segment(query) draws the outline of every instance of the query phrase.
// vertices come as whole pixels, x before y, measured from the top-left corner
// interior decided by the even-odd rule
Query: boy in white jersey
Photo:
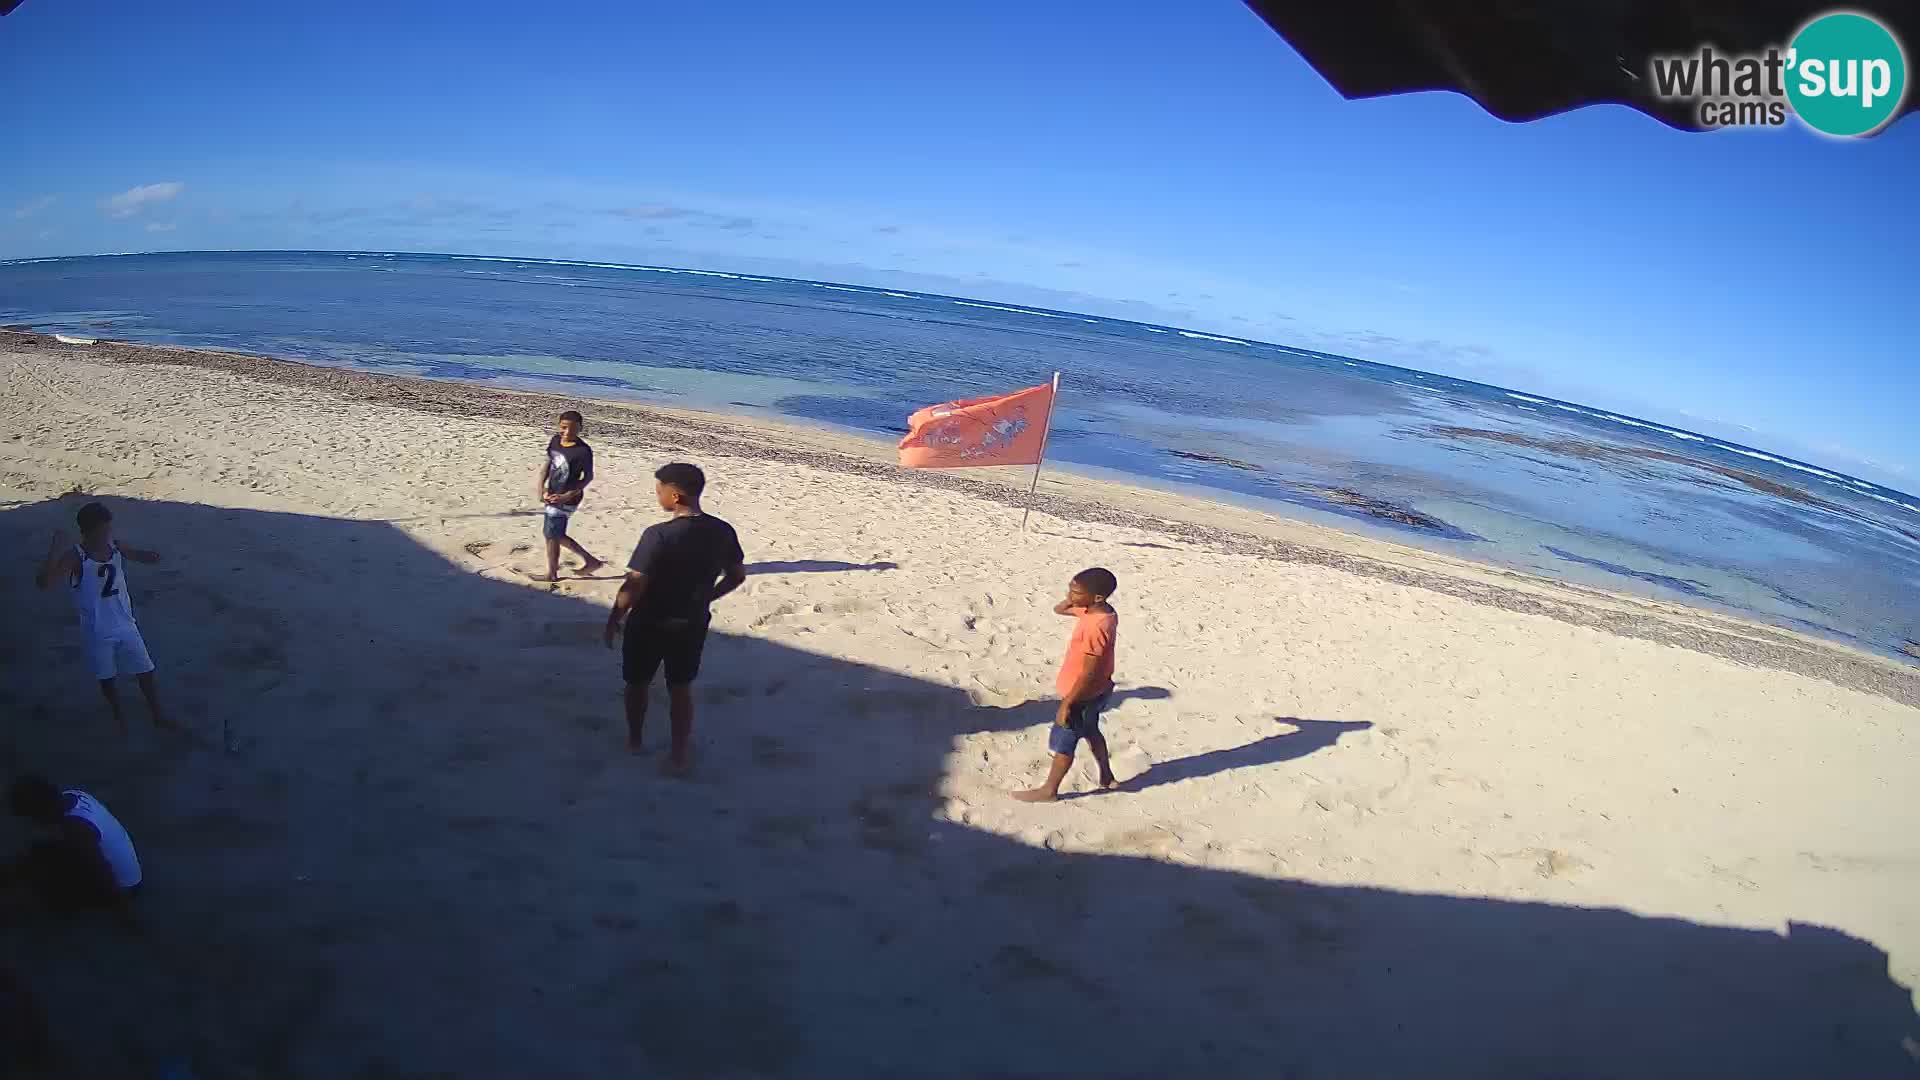
[[[108,908],[130,918],[127,902],[137,894],[143,875],[134,846],[124,827],[99,801],[81,790],[61,790],[41,776],[29,774],[16,779],[9,789],[10,812],[47,830],[49,837],[32,845],[22,856],[0,866],[0,885],[24,885],[52,911],[67,913],[93,908]]]
[[[115,543],[111,512],[95,501],[80,508],[76,518],[82,541],[75,546],[57,531],[45,562],[36,577],[36,585],[43,590],[58,580],[66,585],[79,615],[86,657],[109,705],[117,728],[123,737],[128,733],[115,686],[116,675],[135,675],[156,727],[174,727],[161,708],[153,676],[154,666],[134,618],[125,573],[125,560],[151,564],[161,560],[158,553]]]

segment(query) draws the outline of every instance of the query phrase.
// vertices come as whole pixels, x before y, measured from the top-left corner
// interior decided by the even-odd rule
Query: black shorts
[[[667,623],[628,623],[623,644],[623,677],[626,684],[649,685],[660,668],[664,664],[667,685],[684,686],[693,682],[698,674],[708,630],[707,619],[695,620],[678,620]]]

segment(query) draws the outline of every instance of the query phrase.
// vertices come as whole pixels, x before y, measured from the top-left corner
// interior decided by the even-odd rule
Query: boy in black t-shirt
[[[539,477],[538,492],[544,508],[543,533],[546,542],[547,570],[544,581],[557,581],[560,550],[564,547],[584,560],[578,576],[589,576],[606,565],[568,535],[569,519],[580,505],[586,488],[593,478],[593,454],[590,446],[580,437],[584,424],[580,412],[570,410],[560,414],[557,433],[550,441]]]
[[[641,752],[649,683],[663,665],[670,697],[671,745],[668,769],[683,775],[689,766],[689,744],[693,715],[691,685],[698,673],[709,622],[709,604],[738,588],[746,579],[743,553],[734,529],[723,520],[703,513],[699,501],[706,481],[700,469],[688,463],[667,464],[656,473],[656,491],[660,506],[674,517],[645,529],[629,562],[627,578],[616,597],[603,635],[609,649],[624,623],[623,672],[630,752]]]

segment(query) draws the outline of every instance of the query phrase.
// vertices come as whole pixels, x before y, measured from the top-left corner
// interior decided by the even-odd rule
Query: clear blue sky
[[[194,3],[29,0],[0,23],[0,258],[132,250],[295,247],[459,251],[735,268],[923,288],[1170,322],[1437,370],[1621,409],[1800,454],[1911,490],[1920,485],[1919,209],[1920,122],[1910,117],[1871,141],[1833,142],[1796,129],[1701,136],[1677,133],[1624,109],[1596,108],[1529,125],[1505,125],[1452,94],[1346,103],[1236,0],[665,3]]]

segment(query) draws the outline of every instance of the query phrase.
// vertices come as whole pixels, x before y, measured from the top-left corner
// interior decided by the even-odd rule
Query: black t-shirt
[[[650,622],[685,619],[700,621],[706,619],[714,588],[724,571],[745,561],[735,530],[726,521],[707,515],[677,517],[645,529],[627,566],[630,570],[646,575],[647,583],[632,616]]]
[[[551,440],[547,449],[549,468],[546,485],[548,494],[558,494],[580,488],[593,479],[593,455],[590,446],[583,440],[577,440],[573,446],[562,445],[559,436],[555,435]]]

